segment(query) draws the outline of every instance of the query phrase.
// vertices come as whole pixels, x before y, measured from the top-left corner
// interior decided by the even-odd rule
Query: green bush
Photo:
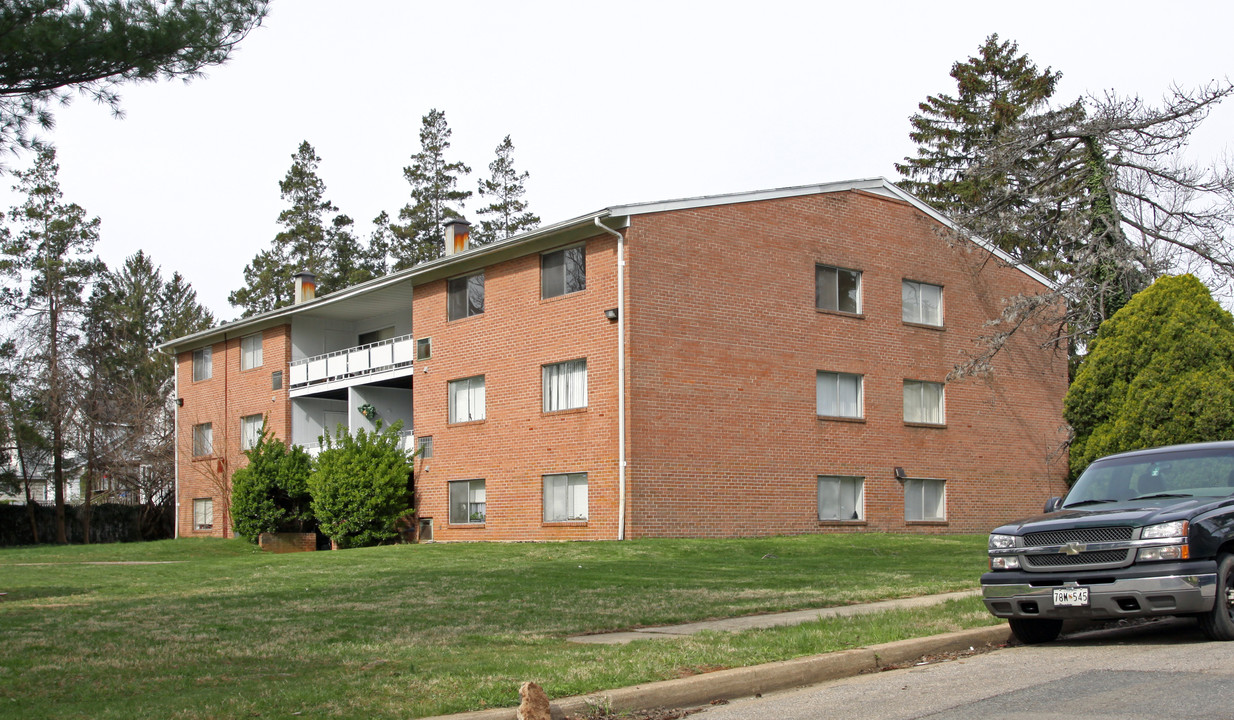
[[[289,450],[283,442],[275,437],[263,424],[261,435],[254,447],[244,453],[249,459],[248,465],[235,471],[232,478],[231,515],[237,535],[254,542],[259,534],[265,532],[307,532],[312,526],[312,516],[308,486],[308,480],[311,470],[311,458],[301,446],[294,446]]]
[[[322,532],[343,547],[356,547],[377,544],[397,536],[396,521],[412,512],[410,485],[413,455],[401,449],[400,421],[383,430],[379,421],[374,433],[359,429],[355,435],[340,427],[335,436],[322,435],[322,451],[315,461],[309,484],[313,511]]]
[[[1076,433],[1070,449],[1071,470],[1076,476],[1098,457],[1117,452],[1178,443],[1234,439],[1234,317],[1214,301],[1206,287],[1191,275],[1160,278],[1102,324],[1064,401],[1064,415]]]

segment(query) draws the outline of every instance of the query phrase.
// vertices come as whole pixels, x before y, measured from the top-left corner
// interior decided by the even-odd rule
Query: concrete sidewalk
[[[999,625],[919,638],[753,666],[730,669],[554,700],[551,704],[553,718],[585,714],[595,707],[605,707],[616,713],[663,708],[676,708],[706,705],[717,700],[728,700],[810,685],[916,661],[923,656],[1001,646],[1011,639],[1008,625]],[[618,633],[574,637],[571,641],[618,644],[638,639],[669,638],[704,630],[731,631],[800,623],[820,618],[876,612],[890,609],[920,607],[974,595],[980,591],[966,591],[834,608],[828,608],[704,622]],[[428,720],[514,720],[516,709],[512,707],[435,717]]]
[[[794,625],[825,618],[865,614],[897,609],[924,607],[980,594],[980,590],[971,590],[861,604],[749,616],[667,626],[642,628],[631,631],[574,636],[567,638],[570,642],[597,644],[624,644],[632,641],[653,638],[667,638],[707,631],[733,632],[761,628]]]

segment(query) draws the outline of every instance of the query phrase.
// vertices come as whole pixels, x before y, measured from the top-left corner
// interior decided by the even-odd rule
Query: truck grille
[[[1043,532],[1027,534],[1023,536],[1024,544],[1030,547],[1056,545],[1063,545],[1070,542],[1089,543],[1127,541],[1132,539],[1133,527],[1095,527],[1093,528],[1082,528]]]
[[[1033,568],[1046,568],[1088,566],[1119,564],[1127,562],[1129,553],[1133,550],[1109,550],[1111,551],[1083,552],[1076,555],[1069,555],[1060,553],[1037,555],[1025,555],[1024,559],[1027,566]]]

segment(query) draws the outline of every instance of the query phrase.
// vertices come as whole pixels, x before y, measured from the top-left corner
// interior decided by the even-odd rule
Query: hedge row
[[[170,506],[155,506],[108,504],[92,505],[90,517],[90,543],[124,542],[173,538],[173,512]],[[0,547],[34,544],[27,507],[23,505],[0,505]],[[54,543],[56,539],[55,507],[34,505],[39,543]],[[66,533],[69,543],[82,543],[84,535],[81,518],[84,507],[69,505],[65,507]]]

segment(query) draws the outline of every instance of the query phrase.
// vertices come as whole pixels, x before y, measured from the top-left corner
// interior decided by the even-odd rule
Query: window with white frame
[[[241,337],[241,370],[247,370],[262,366],[263,362],[262,341],[262,337],[261,333]]]
[[[862,395],[862,376],[855,374],[818,371],[816,383],[816,411],[819,416],[854,418],[863,418]]]
[[[543,404],[543,412],[549,412],[586,407],[588,399],[587,394],[587,359],[580,359],[542,366]]]
[[[448,422],[453,423],[460,423],[481,420],[485,419],[485,376],[481,375],[448,382]]]
[[[588,517],[587,473],[567,473],[543,475],[543,516],[544,522],[586,521]]]
[[[241,418],[241,450],[246,451],[256,447],[260,439],[264,421],[263,415],[259,414],[245,416]]]
[[[194,382],[210,379],[212,376],[212,347],[205,347],[193,351],[193,378]]]
[[[905,520],[911,522],[945,521],[946,517],[945,481],[936,479],[905,479],[904,483],[905,503]]]
[[[944,402],[944,387],[942,383],[922,381],[905,380],[903,384],[904,412],[904,422],[941,425],[945,423]]]
[[[816,309],[859,314],[861,310],[861,271],[821,265],[816,265]]]
[[[417,450],[421,459],[427,459],[432,457],[433,453],[433,436],[422,436],[417,438]]]
[[[541,254],[541,282],[542,298],[549,298],[584,290],[586,286],[585,257],[584,247],[580,245]]]
[[[212,434],[212,423],[201,423],[193,426],[193,456],[204,456],[211,455],[213,451]]]
[[[416,355],[415,359],[418,361],[422,361],[431,359],[432,351],[432,338],[420,338],[416,340]]]
[[[864,481],[862,477],[839,476],[827,476],[819,475],[818,480],[818,516],[820,521],[856,521],[864,519]]]
[[[936,326],[943,326],[942,303],[942,286],[912,281],[904,280],[902,284],[902,320],[906,322]]]
[[[195,498],[193,501],[193,524],[194,530],[210,530],[213,526],[213,502],[212,498]]]
[[[470,275],[448,280],[448,320],[455,320],[484,313],[484,273],[483,271]]]
[[[484,523],[486,519],[486,497],[485,480],[479,479],[449,482],[450,524]]]

